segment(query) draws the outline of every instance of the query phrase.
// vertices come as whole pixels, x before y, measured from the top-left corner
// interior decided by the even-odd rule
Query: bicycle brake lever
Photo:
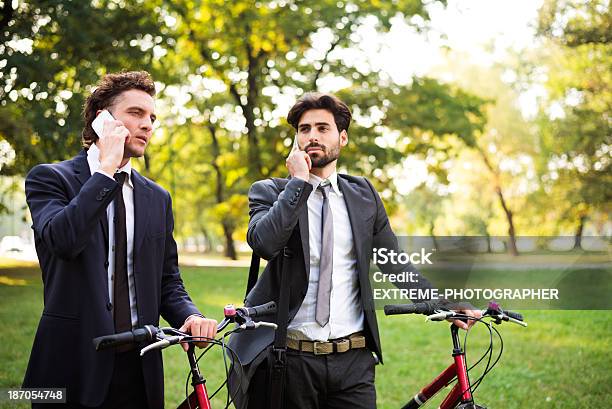
[[[163,349],[171,345],[179,343],[184,337],[182,336],[171,336],[173,337],[168,337],[160,340],[147,346],[141,350],[140,355],[141,356],[150,351],[156,349]]]
[[[276,330],[278,328],[277,324],[269,322],[256,322],[255,324],[255,328],[262,327],[267,327],[272,328]]]
[[[435,310],[437,311],[433,314],[426,316],[426,321],[442,321],[455,315],[455,312],[451,311],[443,311]]]
[[[522,326],[525,327],[527,327],[528,326],[526,322],[520,321],[515,319],[511,317],[507,317],[508,321]]]
[[[245,330],[256,329],[260,327],[267,327],[275,329],[277,329],[277,324],[273,323],[265,322],[261,322],[247,321],[247,322],[238,326],[239,329]]]

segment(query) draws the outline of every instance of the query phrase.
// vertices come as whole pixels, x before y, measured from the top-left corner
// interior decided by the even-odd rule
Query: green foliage
[[[390,18],[400,13],[407,17],[418,14],[427,19],[427,12],[420,1],[380,2],[355,2],[349,5],[339,2],[288,3],[281,7],[279,3],[223,2],[177,1],[165,4],[167,13],[174,19],[173,29],[178,42],[164,60],[172,61],[169,78],[184,85],[179,89],[186,102],[174,112],[185,119],[166,122],[168,135],[190,134],[182,146],[174,139],[172,148],[160,146],[159,151],[171,150],[186,161],[198,163],[204,176],[194,175],[183,180],[188,189],[181,193],[200,203],[211,203],[205,211],[213,220],[222,221],[225,231],[241,225],[226,219],[227,198],[245,194],[254,180],[272,176],[283,177],[287,174],[284,164],[295,132],[285,123],[284,116],[294,99],[304,92],[318,89],[322,79],[332,74],[349,83],[337,93],[362,120],[355,121],[349,132],[350,145],[343,151],[340,163],[342,170],[375,177],[376,186],[394,193],[394,185],[386,172],[398,164],[410,149],[416,146],[422,151],[430,149],[436,140],[450,133],[468,139],[482,116],[478,110],[479,101],[452,87],[441,85],[430,79],[416,79],[410,87],[397,87],[382,79],[377,72],[352,65],[342,58],[342,52],[356,47],[360,40],[356,32],[366,18],[375,18],[377,30],[390,28]],[[408,139],[414,133],[428,133],[429,139],[415,139],[415,143],[381,144],[380,138],[397,129]],[[432,111],[425,119],[416,119],[408,126],[392,119],[400,111],[424,111]],[[155,178],[165,181],[163,173],[151,172]],[[189,149],[186,144],[198,143],[198,150]],[[198,183],[208,183],[208,188],[195,188]],[[164,94],[171,95],[174,90],[166,90]],[[185,224],[193,219],[185,218]]]
[[[24,2],[4,1],[2,7],[10,18],[1,20],[0,29],[0,119],[0,138],[7,140],[18,154],[11,168],[2,168],[1,173],[15,172],[23,174],[37,163],[65,159],[74,155],[80,145],[80,133],[83,125],[80,119],[80,111],[85,98],[102,74],[109,71],[144,69],[152,70],[154,58],[153,45],[163,43],[161,17],[153,12],[156,7],[156,1],[138,2],[119,2],[110,0],[84,1],[52,1],[35,0]],[[11,9],[16,2],[17,8]]]
[[[550,51],[542,60],[549,72],[546,87],[549,96],[542,101],[538,124],[541,134],[541,171],[544,192],[560,203],[559,218],[575,228],[584,222],[584,217],[594,217],[598,211],[609,215],[612,198],[612,173],[610,167],[612,156],[610,149],[612,145],[610,115],[612,107],[612,48],[610,41],[610,2],[547,1],[540,14],[540,31]]]

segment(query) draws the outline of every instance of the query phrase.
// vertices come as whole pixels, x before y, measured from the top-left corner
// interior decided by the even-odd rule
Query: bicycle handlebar
[[[130,331],[98,337],[93,339],[94,346],[97,351],[120,346],[128,344],[149,341],[153,340],[159,331],[157,327],[150,325],[146,325],[143,327]]]
[[[523,315],[517,312],[510,311],[506,310],[504,310],[504,313],[509,317],[515,319],[519,321],[524,321],[523,316]]]
[[[275,301],[271,301],[262,305],[251,307],[244,307],[237,309],[244,313],[244,315],[254,318],[262,315],[275,313],[277,307]]]
[[[151,325],[145,325],[144,327],[129,331],[97,337],[93,339],[94,348],[98,351],[130,344],[158,340],[144,349],[148,350],[158,348],[163,348],[178,343],[189,334],[184,334],[173,328],[167,328],[161,329]],[[235,322],[239,324],[238,328],[242,330],[249,330],[258,328],[263,326],[276,329],[276,324],[264,322],[253,322],[252,319],[261,315],[276,313],[276,303],[272,301],[265,304],[251,307],[242,307],[236,308],[232,305],[226,306],[224,310],[225,319],[217,325],[217,331],[220,332],[231,322]],[[171,337],[164,334],[164,330],[175,334]],[[159,339],[158,335],[165,336],[163,339]]]
[[[420,303],[404,304],[400,304],[384,305],[384,311],[385,315],[413,314],[420,314],[429,315],[433,314],[436,309],[437,304],[433,302],[422,302]]]
[[[422,314],[427,316],[428,320],[439,321],[451,318],[457,314],[448,309],[449,304],[443,304],[433,301],[424,302],[409,304],[400,304],[384,305],[384,311],[385,315],[411,314]],[[498,303],[490,302],[487,309],[482,311],[482,317],[489,316],[495,318],[498,322],[507,321],[526,326],[522,314],[515,312],[506,310],[502,310]]]

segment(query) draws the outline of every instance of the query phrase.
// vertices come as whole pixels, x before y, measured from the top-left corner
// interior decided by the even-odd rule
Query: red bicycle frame
[[[192,384],[194,391],[190,394],[188,399],[186,399],[179,405],[177,409],[211,409],[210,401],[206,387],[206,381],[201,374],[195,356],[195,348],[193,344],[189,344],[189,347],[187,353],[190,365],[192,378]]]
[[[481,407],[474,404],[473,398],[471,393],[465,358],[465,351],[461,349],[458,333],[458,327],[451,323],[451,334],[453,342],[453,350],[452,354],[454,362],[435,378],[431,383],[426,386],[409,402],[401,409],[415,409],[421,406],[449,383],[456,376],[458,381],[440,405],[438,409],[453,409],[457,408],[466,409],[476,409]]]

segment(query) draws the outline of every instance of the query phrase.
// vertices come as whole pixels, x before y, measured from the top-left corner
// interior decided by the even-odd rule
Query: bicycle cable
[[[493,335],[492,331],[491,322],[487,322],[481,321],[487,328],[489,332],[489,336],[490,340],[489,342],[489,346],[483,355],[483,357],[488,356],[484,371],[481,375],[474,383],[468,382],[470,393],[473,393],[484,378],[490,365],[493,352]],[[467,334],[464,340],[464,348],[467,348]]]
[[[501,357],[503,353],[503,339],[501,335],[498,330],[494,327],[491,327],[492,330],[496,332],[500,341],[500,351],[496,359],[490,367],[486,369],[482,376],[483,379],[497,364],[501,358]],[[477,384],[474,389],[475,391],[475,388],[479,386]]]
[[[206,337],[190,337],[188,341],[192,341],[196,339],[205,340],[210,343],[200,354],[195,361],[196,365],[202,357],[214,346],[220,343],[215,339],[210,338]],[[192,409],[191,404],[189,397],[189,381],[191,378],[192,374],[190,369],[186,378],[185,387],[185,396],[187,404],[189,409]]]
[[[227,364],[225,351],[229,351],[232,356],[232,360],[238,359],[236,352],[225,343],[225,338],[237,331],[237,329],[224,333],[221,340],[202,336],[198,337],[189,337],[188,341],[192,342],[197,340],[209,342],[209,344],[198,356],[195,362],[197,364],[200,360],[209,350],[215,346],[220,346],[222,347],[225,370],[226,374],[225,381],[216,389],[214,393],[210,395],[209,399],[211,399],[228,383],[229,371]],[[185,382],[185,393],[186,399],[189,409],[192,409],[190,400],[189,399],[189,380],[193,377],[190,369]],[[234,398],[231,394],[228,386],[228,396],[226,402],[226,409],[233,403]]]
[[[494,368],[501,358],[503,351],[503,338],[498,330],[492,326],[493,322],[491,321],[486,322],[481,318],[467,317],[460,317],[474,320],[484,324],[487,328],[489,332],[490,338],[489,346],[481,358],[467,370],[468,374],[468,384],[470,384],[469,388],[461,392],[461,396],[469,389],[472,394],[474,393],[489,372]],[[487,363],[483,372],[479,378],[472,385],[469,381],[469,372],[485,358],[484,357],[488,355]],[[494,330],[500,342],[500,351],[492,365],[491,363],[491,359],[493,355],[493,332]],[[466,362],[467,360],[467,339],[469,334],[469,330],[464,337],[464,352],[466,356]],[[457,377],[456,376],[448,382],[446,386],[456,381]]]
[[[489,326],[489,322],[488,322],[481,318],[477,318],[468,316],[457,316],[457,318],[470,319],[481,323],[485,325],[489,331],[490,339],[489,346],[477,362],[471,366],[467,369],[468,383],[470,385],[469,378],[469,372],[473,369],[487,356],[488,356],[487,364],[485,368],[485,375],[489,366],[493,351],[492,332]],[[463,348],[466,359],[465,357],[467,363],[467,339],[470,332],[471,331],[467,331],[464,340],[464,344]],[[454,376],[451,380],[447,382],[445,386],[447,386],[457,381],[457,376]],[[480,383],[484,376],[480,376],[475,383]],[[467,391],[467,390],[462,391],[461,395]]]

